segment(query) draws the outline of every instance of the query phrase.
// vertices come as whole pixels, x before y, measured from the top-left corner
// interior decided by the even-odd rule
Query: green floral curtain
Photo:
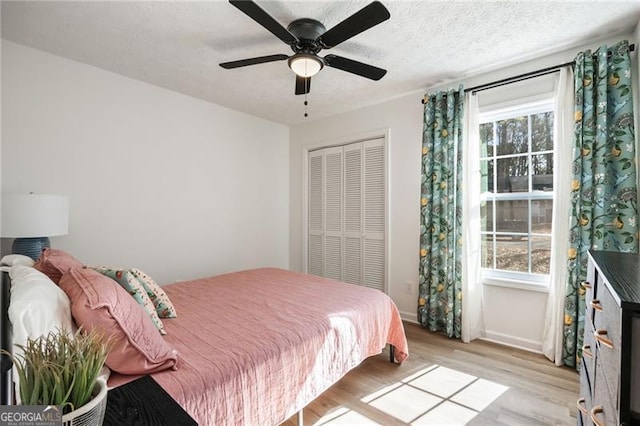
[[[571,366],[579,366],[584,328],[585,292],[579,283],[586,279],[587,251],[591,249],[624,252],[638,252],[637,198],[634,121],[631,68],[628,41],[622,41],[612,48],[600,47],[593,55],[590,50],[577,54],[574,77],[575,99],[575,130],[572,171],[570,225],[570,246],[568,254],[568,278],[565,305],[563,358],[564,363]]]
[[[464,92],[461,85],[457,92],[451,90],[426,96],[424,100],[424,120],[423,129],[420,233],[419,294],[418,318],[420,323],[432,331],[443,331],[448,337],[461,338],[461,298],[462,294],[461,281],[461,234],[462,228],[461,217],[462,199],[460,190],[462,171],[462,122],[464,99]]]

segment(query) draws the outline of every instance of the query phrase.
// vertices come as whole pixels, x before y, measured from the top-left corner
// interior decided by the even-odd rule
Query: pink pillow
[[[51,280],[57,284],[59,283],[61,276],[72,268],[80,268],[84,265],[71,255],[61,250],[56,249],[46,248],[42,253],[36,263],[34,264],[34,268],[48,276]]]
[[[70,297],[72,314],[77,324],[87,330],[97,328],[104,331],[105,335],[113,336],[114,345],[106,359],[106,364],[110,369],[123,374],[148,374],[170,368],[177,369],[177,351],[171,349],[159,333],[157,329],[143,309],[124,289],[111,279],[91,269],[73,268],[63,275],[60,281],[60,286]]]

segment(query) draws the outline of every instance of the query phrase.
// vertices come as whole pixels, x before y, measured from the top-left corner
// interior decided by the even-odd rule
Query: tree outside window
[[[521,106],[510,111],[502,111],[498,114],[482,113],[480,129],[482,183],[481,188],[482,266],[486,272],[505,273],[512,278],[521,274],[548,275],[550,266],[552,213],[553,207],[553,126],[554,114],[550,104],[532,106],[528,111]]]

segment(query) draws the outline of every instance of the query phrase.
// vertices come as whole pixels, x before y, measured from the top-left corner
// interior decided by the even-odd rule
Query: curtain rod
[[[553,73],[565,67],[575,65],[575,61],[569,62],[526,73],[511,77],[465,89],[464,92],[471,92],[474,94],[479,91],[485,90],[533,78]],[[629,49],[631,52],[635,51],[635,44],[630,44]],[[421,102],[424,104],[424,96]]]

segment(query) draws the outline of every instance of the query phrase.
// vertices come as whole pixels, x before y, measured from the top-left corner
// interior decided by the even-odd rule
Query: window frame
[[[517,99],[505,104],[489,105],[479,109],[478,124],[495,123],[501,120],[523,116],[529,116],[545,112],[553,112],[555,124],[556,115],[553,94],[551,93],[525,99]],[[556,200],[556,187],[551,191],[533,190],[533,181],[530,168],[528,173],[528,191],[508,193],[488,192],[480,193],[480,200],[486,202],[493,201],[493,231],[480,231],[482,236],[489,235],[513,235],[513,232],[497,231],[496,222],[495,203],[499,201],[528,200],[528,227],[527,232],[521,234],[529,236],[551,236],[551,234],[543,234],[532,232],[532,202],[538,200]],[[550,274],[542,274],[531,272],[524,272],[508,271],[481,267],[481,277],[483,285],[488,285],[523,289],[544,292],[548,292],[550,284]],[[555,142],[552,150],[532,151],[532,145],[531,119],[528,123],[528,147],[526,153],[511,154],[498,156],[494,144],[494,152],[489,156],[480,156],[478,161],[503,159],[511,157],[525,156],[529,159],[534,155],[555,154]],[[531,238],[528,238],[528,267],[531,268]],[[494,167],[493,182],[496,182],[497,167]],[[493,239],[494,253],[497,253],[495,239]],[[494,254],[494,266],[497,258]]]

